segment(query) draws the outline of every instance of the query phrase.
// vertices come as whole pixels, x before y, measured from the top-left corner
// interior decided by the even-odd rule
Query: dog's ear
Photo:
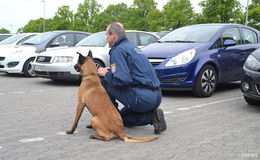
[[[85,60],[85,58],[81,53],[77,52],[78,55],[79,53],[79,57],[78,61],[80,65],[83,65]]]
[[[88,55],[89,56],[93,59],[92,51],[90,49]]]

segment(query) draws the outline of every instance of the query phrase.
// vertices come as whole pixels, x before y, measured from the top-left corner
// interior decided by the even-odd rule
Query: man
[[[119,104],[115,101],[117,100],[125,106],[119,111],[122,117],[125,126],[129,127],[134,126],[141,126],[151,124],[154,126],[154,133],[158,134],[164,131],[167,127],[163,111],[157,107],[160,105],[162,96],[160,88],[160,83],[154,70],[152,66],[146,57],[142,53],[140,49],[135,45],[130,42],[126,37],[125,30],[122,24],[114,22],[109,25],[106,30],[106,34],[108,43],[111,48],[109,53],[110,55],[110,59],[111,67],[103,68],[99,68],[98,71],[99,76],[103,77],[103,83],[113,103],[114,103],[117,108]]]

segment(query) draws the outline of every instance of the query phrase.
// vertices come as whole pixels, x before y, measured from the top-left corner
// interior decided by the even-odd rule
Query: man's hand
[[[104,77],[105,76],[108,71],[109,73],[110,67],[102,68],[101,66],[98,70],[98,74],[99,76],[103,76]]]

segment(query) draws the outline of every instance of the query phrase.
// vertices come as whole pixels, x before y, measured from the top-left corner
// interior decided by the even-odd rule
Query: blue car
[[[162,38],[156,43],[151,44],[143,48],[143,52],[149,59],[157,73],[159,79],[161,83],[161,88],[164,90],[184,90],[191,89],[196,96],[201,97],[209,97],[214,93],[217,83],[221,83],[241,80],[243,64],[248,56],[255,50],[260,47],[260,41],[259,32],[255,29],[247,26],[236,24],[200,24],[198,25],[193,25],[180,28],[171,32]]]

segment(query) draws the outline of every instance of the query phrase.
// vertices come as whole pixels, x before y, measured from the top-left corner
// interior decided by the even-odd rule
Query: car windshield
[[[40,34],[33,37],[23,42],[22,45],[37,45],[42,43],[57,33],[53,32],[46,32],[41,34]]]
[[[97,47],[103,47],[107,44],[105,32],[100,32],[93,34],[85,38],[75,45],[78,46],[82,46]]]
[[[24,34],[18,34],[13,36],[12,36],[0,42],[0,45],[6,45],[11,44],[15,42],[21,38],[22,38],[26,35]]]
[[[157,42],[159,42],[164,43],[162,42],[177,43],[205,43],[210,41],[216,33],[221,27],[220,25],[215,25],[209,26],[211,25],[197,25],[193,26],[189,26],[180,28],[173,31],[166,35]]]

